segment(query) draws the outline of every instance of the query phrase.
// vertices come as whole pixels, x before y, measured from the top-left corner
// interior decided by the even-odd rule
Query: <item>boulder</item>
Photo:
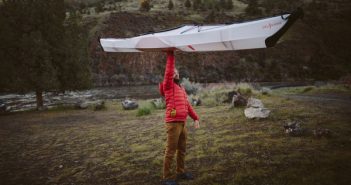
[[[80,109],[87,109],[88,107],[88,103],[86,102],[80,101],[75,104],[75,108]]]
[[[265,108],[261,108],[249,107],[250,108],[246,108],[244,112],[245,116],[250,119],[257,118],[267,118],[269,116],[270,112],[271,111]]]
[[[249,98],[247,103],[247,107],[260,108],[264,108],[264,106],[261,100],[254,98]]]
[[[103,101],[100,101],[96,102],[94,106],[94,110],[101,110],[105,108],[105,102]]]
[[[166,104],[163,98],[160,98],[152,100],[152,103],[156,109],[164,109],[166,106]]]
[[[122,105],[124,110],[130,110],[137,109],[138,107],[138,103],[135,101],[129,99],[125,99],[127,100],[122,101]]]
[[[242,96],[239,92],[238,94],[233,95],[231,103],[231,108],[243,106],[246,106],[248,101],[246,97]]]

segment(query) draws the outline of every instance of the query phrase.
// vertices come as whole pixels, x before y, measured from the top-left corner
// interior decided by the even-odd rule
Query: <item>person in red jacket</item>
[[[163,184],[168,185],[176,185],[175,176],[172,175],[171,170],[171,164],[175,154],[177,155],[176,160],[176,173],[177,171],[176,179],[183,179],[190,180],[194,178],[191,173],[185,171],[184,164],[185,155],[186,151],[186,146],[187,134],[186,121],[188,114],[195,121],[194,125],[195,129],[200,127],[199,122],[199,118],[189,102],[188,103],[187,95],[184,88],[180,85],[179,80],[179,74],[175,67],[175,59],[173,51],[167,51],[167,62],[165,71],[164,80],[159,86],[161,95],[165,97],[166,104],[165,123],[166,128],[167,132],[167,142],[164,159],[163,168]]]

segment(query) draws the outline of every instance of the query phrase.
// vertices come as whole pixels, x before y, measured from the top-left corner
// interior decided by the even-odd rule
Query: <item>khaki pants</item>
[[[171,165],[176,152],[177,155],[176,162],[176,170],[177,174],[184,173],[185,171],[184,166],[184,162],[186,150],[187,130],[184,122],[174,122],[170,123],[166,123],[167,137],[167,142],[164,159],[163,168],[163,179],[174,179],[175,176],[172,175],[171,170]]]

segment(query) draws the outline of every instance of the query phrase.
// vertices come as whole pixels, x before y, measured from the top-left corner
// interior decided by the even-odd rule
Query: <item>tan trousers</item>
[[[177,154],[176,163],[176,170],[177,174],[184,173],[185,171],[184,166],[184,162],[186,150],[187,130],[184,122],[174,122],[170,123],[165,124],[167,132],[167,141],[164,159],[163,168],[163,179],[174,179],[175,177],[171,172],[171,167],[175,153]]]

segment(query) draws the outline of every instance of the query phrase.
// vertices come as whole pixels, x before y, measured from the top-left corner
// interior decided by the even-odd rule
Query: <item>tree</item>
[[[186,0],[184,6],[185,4],[185,7],[189,9],[190,7],[191,9],[191,4],[190,0]]]
[[[222,9],[226,9],[227,4],[226,1],[227,0],[220,0],[219,3],[219,4],[221,8]]]
[[[202,4],[202,1],[200,0],[193,0],[193,9],[196,10],[200,9]]]
[[[262,13],[260,9],[258,8],[258,4],[257,0],[250,0],[246,9],[245,8],[245,12],[249,15],[260,15]]]
[[[227,0],[226,5],[226,9],[228,10],[232,10],[233,8],[233,1],[231,0]]]
[[[172,10],[174,7],[173,1],[171,0],[169,0],[168,7],[169,10]]]
[[[43,92],[47,91],[68,90],[73,90],[88,87],[90,74],[87,56],[87,45],[83,42],[78,42],[87,37],[76,33],[80,32],[84,33],[81,28],[78,32],[70,32],[70,24],[64,24],[66,17],[64,2],[63,0],[29,0],[15,1],[9,0],[0,5],[0,21],[1,25],[0,34],[0,46],[1,50],[0,55],[1,59],[5,61],[0,63],[0,79],[7,79],[5,83],[0,80],[0,90],[8,92],[16,92],[25,93],[34,91],[36,95],[38,109],[43,108]]]
[[[148,12],[151,8],[149,0],[142,0],[140,4],[140,11],[144,11]]]

